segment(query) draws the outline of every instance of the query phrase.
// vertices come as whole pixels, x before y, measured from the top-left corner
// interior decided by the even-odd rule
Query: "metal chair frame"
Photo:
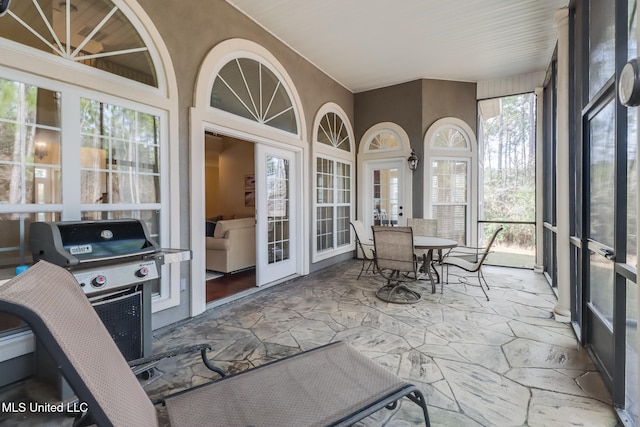
[[[413,232],[411,227],[398,227],[372,226],[374,241],[374,257],[376,269],[381,276],[388,282],[376,292],[376,296],[386,302],[409,304],[418,302],[421,298],[420,294],[408,288],[404,283],[408,281],[416,281],[418,259],[413,251]],[[412,277],[406,274],[401,273],[412,273]]]
[[[358,231],[364,231],[364,224],[359,220],[355,220],[350,223],[355,235],[356,239],[356,244],[362,253],[363,259],[362,266],[359,274],[357,279],[359,280],[363,272],[370,272],[375,273],[375,268],[374,259],[375,255],[373,249],[369,248],[371,252],[371,257],[367,256],[367,251],[363,246],[361,233]]]
[[[477,273],[478,281],[478,285],[483,292],[488,302],[489,297],[483,286],[483,281],[488,291],[490,289],[482,271],[482,267],[498,234],[505,228],[501,226],[495,230],[486,247],[459,247],[449,250],[442,258],[441,263],[445,271],[446,282],[449,283],[449,266],[453,266],[458,267],[470,273]],[[461,258],[466,255],[475,255],[477,258],[476,262],[471,262],[463,258]],[[440,288],[442,293],[444,280]],[[471,283],[464,281],[471,286],[476,286]],[[469,251],[476,251],[475,253]],[[453,255],[460,255],[458,256],[451,256]]]

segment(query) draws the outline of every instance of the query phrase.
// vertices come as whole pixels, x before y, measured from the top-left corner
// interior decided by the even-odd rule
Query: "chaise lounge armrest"
[[[211,350],[211,346],[208,344],[198,344],[192,346],[176,348],[144,358],[135,359],[128,362],[129,366],[133,368],[173,357],[198,352],[199,350],[203,362],[206,367],[212,371],[218,373],[221,377],[225,377],[226,373],[221,369],[212,364],[208,359],[206,355],[207,350]]]

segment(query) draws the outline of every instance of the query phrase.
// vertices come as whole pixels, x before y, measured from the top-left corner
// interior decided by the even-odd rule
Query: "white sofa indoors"
[[[206,269],[227,273],[255,266],[256,262],[256,253],[255,220],[253,217],[245,218],[217,221],[213,237],[206,237]]]

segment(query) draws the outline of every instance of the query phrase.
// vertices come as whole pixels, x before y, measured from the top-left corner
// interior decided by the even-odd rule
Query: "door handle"
[[[398,216],[403,216],[403,213],[401,212],[399,212]]]
[[[615,259],[615,254],[612,250],[605,248],[600,248],[599,250],[598,248],[598,253],[604,257],[611,261],[614,261]]]

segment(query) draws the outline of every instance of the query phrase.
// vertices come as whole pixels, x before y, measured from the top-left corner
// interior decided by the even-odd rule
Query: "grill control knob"
[[[92,280],[91,285],[96,288],[100,288],[104,286],[106,284],[107,280],[105,276],[103,275],[98,275]]]
[[[141,268],[135,272],[135,274],[138,278],[142,278],[146,277],[149,273],[149,271],[147,267],[143,267]]]

